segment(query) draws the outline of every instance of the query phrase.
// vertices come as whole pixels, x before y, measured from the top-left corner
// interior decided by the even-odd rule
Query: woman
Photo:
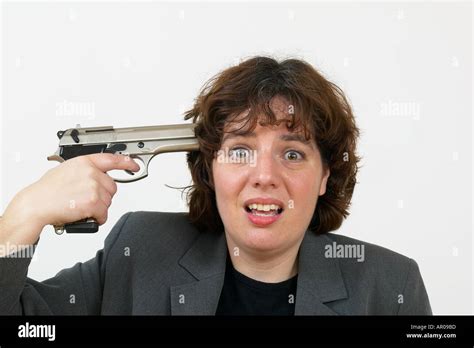
[[[357,166],[356,141],[359,133],[350,107],[341,90],[304,61],[291,59],[280,62],[268,57],[254,57],[223,71],[208,82],[185,117],[196,123],[195,132],[200,144],[200,151],[187,154],[193,182],[188,195],[189,213],[132,212],[124,215],[114,227],[95,258],[62,271],[52,278],[40,283],[26,277],[30,258],[5,257],[1,259],[0,314],[198,314],[219,315],[390,314],[432,314],[429,301],[416,261],[383,248],[329,232],[338,229],[346,216],[356,181]],[[0,239],[2,243],[35,244],[43,227],[49,224],[59,225],[92,216],[103,224],[117,186],[105,172],[112,169],[139,170],[137,164],[119,155],[99,154],[72,159],[51,170],[37,182],[17,194],[0,221]],[[76,203],[76,209],[66,209],[72,198]]]

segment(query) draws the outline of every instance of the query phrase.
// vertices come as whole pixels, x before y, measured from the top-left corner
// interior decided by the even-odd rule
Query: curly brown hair
[[[306,139],[314,139],[321,154],[323,164],[331,170],[325,194],[320,196],[308,229],[318,234],[322,234],[339,228],[343,221],[349,214],[348,210],[355,185],[360,157],[356,156],[356,144],[359,133],[351,108],[344,94],[340,88],[326,79],[307,62],[297,59],[286,59],[280,62],[271,57],[257,56],[243,61],[239,64],[224,70],[206,82],[195,101],[193,108],[185,112],[185,120],[191,119],[196,124],[195,133],[201,149],[187,154],[187,161],[194,184],[188,186],[187,201],[189,208],[189,220],[201,231],[207,230],[224,231],[223,224],[217,208],[212,169],[212,162],[221,147],[225,126],[231,123],[242,123],[242,117],[236,117],[246,111],[244,126],[231,132],[245,133],[251,131],[256,127],[257,121],[262,125],[273,125],[279,123],[270,107],[270,101],[276,96],[283,96],[294,108],[286,125],[289,131],[300,130],[304,132]]]

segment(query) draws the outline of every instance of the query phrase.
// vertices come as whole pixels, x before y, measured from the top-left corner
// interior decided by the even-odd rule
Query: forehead
[[[264,132],[271,131],[282,140],[287,141],[297,141],[312,146],[313,142],[312,131],[306,132],[307,130],[301,123],[296,127],[289,127],[295,120],[294,107],[285,97],[277,95],[269,101],[268,106],[271,110],[271,114],[264,108],[259,108],[252,111],[250,107],[238,114],[235,114],[228,118],[224,124],[222,141],[238,137],[256,138],[260,134]]]

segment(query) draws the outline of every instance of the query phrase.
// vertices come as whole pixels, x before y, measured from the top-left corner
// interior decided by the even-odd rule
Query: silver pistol
[[[138,173],[126,171],[129,176],[124,179],[112,178],[117,182],[123,183],[137,181],[148,176],[148,166],[152,158],[158,154],[170,152],[187,152],[200,150],[194,131],[195,124],[175,124],[167,125],[120,128],[113,128],[113,126],[81,128],[79,124],[78,127],[56,132],[59,139],[59,147],[55,153],[47,158],[48,160],[62,162],[79,156],[97,153],[108,153],[129,155],[131,159],[136,159],[143,163]],[[55,233],[61,234],[65,231],[69,233],[93,233],[98,231],[98,224],[92,217],[60,226],[54,225]]]

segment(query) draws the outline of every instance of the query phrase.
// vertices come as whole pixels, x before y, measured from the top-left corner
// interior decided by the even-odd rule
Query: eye
[[[291,161],[296,161],[301,160],[305,158],[304,154],[298,151],[292,150],[290,150],[285,153],[285,158]]]
[[[237,147],[232,149],[228,152],[229,157],[233,158],[234,159],[241,159],[250,157],[250,152],[248,149],[241,147]]]

